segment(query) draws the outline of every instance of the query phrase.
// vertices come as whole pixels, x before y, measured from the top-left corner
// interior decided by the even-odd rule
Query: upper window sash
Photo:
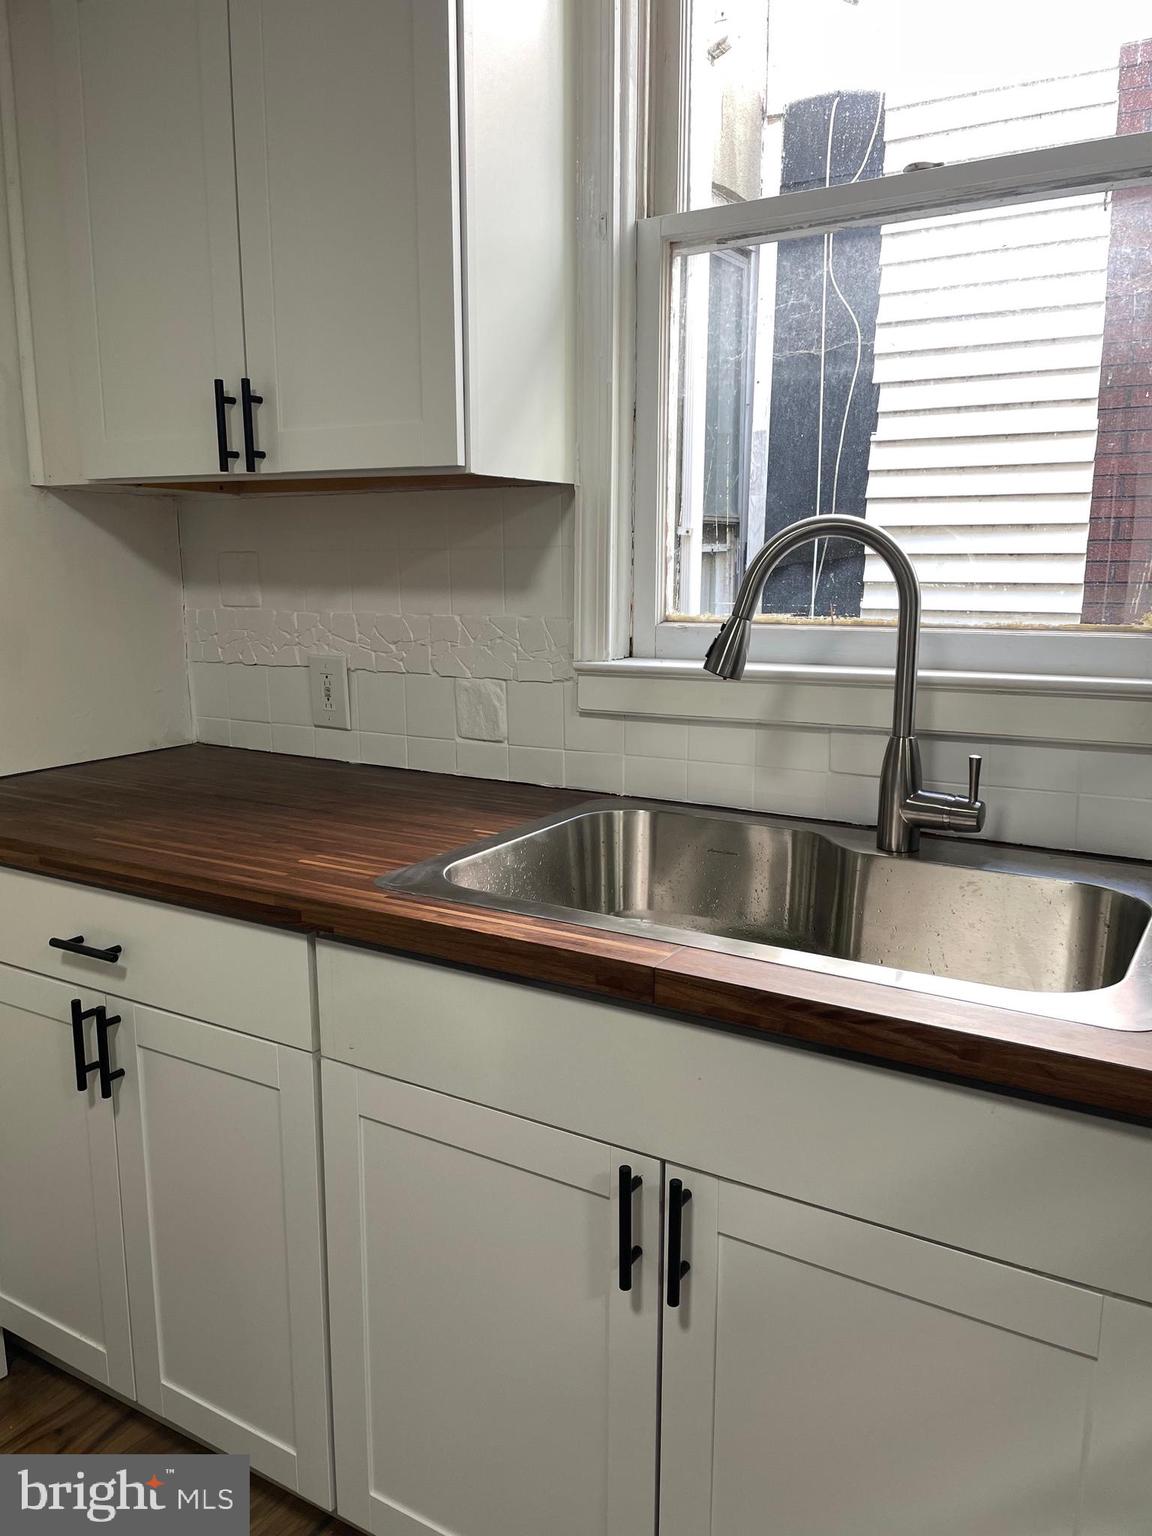
[[[1077,193],[1107,190],[1117,185],[1152,179],[1152,136],[1152,132],[1125,135],[887,175],[842,185],[779,194],[774,197],[660,215],[641,221],[641,229],[656,227],[663,246],[691,250],[825,232],[858,223],[885,222],[972,210]]]
[[[746,202],[665,214],[639,220],[637,234],[636,426],[633,535],[632,650],[637,657],[700,658],[717,630],[716,624],[667,622],[664,509],[670,452],[667,406],[669,286],[673,257],[681,252],[801,237],[882,221],[887,223],[1110,189],[1152,179],[1152,134],[1143,132],[966,162]],[[1143,635],[1058,631],[1018,634],[1007,630],[932,629],[925,630],[923,664],[949,670],[975,646],[992,664],[986,667],[968,661],[966,669],[1127,676],[1148,675],[1147,640]],[[831,664],[849,640],[856,655],[875,655],[882,666],[892,638],[887,627],[837,626],[780,623],[756,627],[751,659],[778,659],[785,635],[814,664]]]

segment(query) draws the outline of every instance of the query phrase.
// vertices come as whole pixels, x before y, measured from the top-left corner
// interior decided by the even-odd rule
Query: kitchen
[[[0,1455],[215,1451],[250,1459],[253,1530],[479,1535],[1138,1536],[1152,1510],[1152,928],[1152,320],[1152,41],[1135,3],[1112,0],[1045,30],[1039,6],[971,8],[997,50],[920,27],[902,0],[523,0],[8,0],[0,10],[0,101],[7,217],[0,282],[3,775],[0,805]]]

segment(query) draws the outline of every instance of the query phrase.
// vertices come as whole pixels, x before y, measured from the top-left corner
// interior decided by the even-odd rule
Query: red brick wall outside
[[[1082,620],[1091,624],[1128,624],[1141,622],[1152,609],[1152,187],[1116,189],[1112,202],[1096,457],[1092,493]],[[1126,45],[1120,55],[1118,133],[1152,132],[1152,43],[1151,39]]]

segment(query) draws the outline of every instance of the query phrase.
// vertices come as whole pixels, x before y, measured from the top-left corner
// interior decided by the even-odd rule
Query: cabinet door
[[[231,0],[238,198],[249,370],[263,404],[257,408],[257,432],[267,471],[310,471],[463,464],[455,0]]]
[[[1099,1368],[1095,1385],[1080,1536],[1150,1536],[1152,1527],[1152,1307],[1109,1297],[1105,1299]]]
[[[83,1092],[77,1089],[70,1004],[77,997],[85,1011],[106,1003],[101,995],[76,990],[31,973],[0,967],[0,1325],[125,1395],[133,1395],[133,1382],[113,1102],[100,1099],[94,1073]],[[82,1026],[86,1062],[96,1060],[95,1026],[90,1018]]]
[[[1101,1329],[1102,1298],[1097,1294],[737,1185],[671,1168],[692,1192],[685,1216],[683,1300],[678,1309],[665,1308],[663,1342],[661,1531],[667,1536],[844,1536],[1075,1536]]]
[[[644,1157],[325,1060],[323,1069],[338,1510],[377,1536],[541,1536],[651,1536],[655,1523],[659,1165]],[[620,1166],[644,1181],[630,1198],[634,1243],[644,1250],[630,1270],[632,1289],[620,1289]]]
[[[213,379],[220,376],[236,391],[244,364],[238,233],[236,220],[227,0],[53,0],[61,163],[71,275],[77,404],[82,430],[84,471],[91,478],[218,474]]]
[[[308,1053],[149,1008],[125,1003],[118,1049],[127,1074],[121,1085],[119,1148],[139,1402],[221,1450],[250,1455],[253,1467],[321,1505],[331,1507],[326,1335],[323,1289],[315,1059]]]

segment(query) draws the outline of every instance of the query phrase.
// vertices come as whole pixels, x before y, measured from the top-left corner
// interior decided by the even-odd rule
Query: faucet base
[[[971,759],[975,766],[970,776],[970,790],[967,797],[922,789],[922,771],[918,742],[914,736],[893,736],[889,740],[882,769],[878,812],[877,845],[880,851],[896,856],[914,856],[919,850],[921,828],[958,834],[974,834],[983,829],[986,812],[985,804],[978,797],[979,758]]]
[[[877,818],[877,846],[879,850],[894,856],[912,856],[920,850],[920,825],[908,820],[905,814],[905,805],[921,792],[922,770],[918,741],[915,736],[894,736],[889,738],[882,767]]]

